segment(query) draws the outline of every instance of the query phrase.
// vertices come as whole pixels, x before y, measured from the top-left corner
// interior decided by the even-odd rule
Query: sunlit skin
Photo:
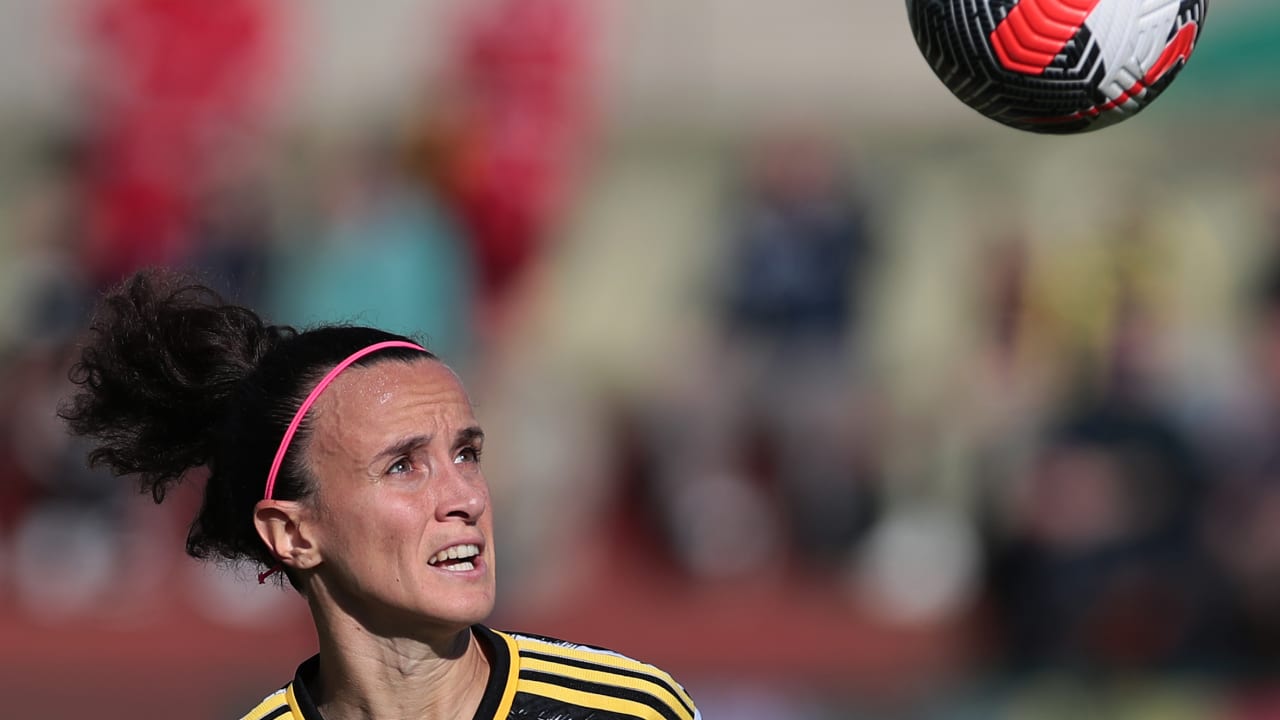
[[[451,370],[439,362],[425,358],[409,362],[390,360],[346,370],[325,390],[311,412],[309,438],[300,450],[318,490],[303,502],[261,500],[255,518],[261,536],[296,577],[316,619],[322,662],[316,697],[327,720],[355,717],[470,717],[479,703],[489,662],[467,628],[489,616],[495,603],[494,549],[489,494],[479,461],[483,437],[464,388]],[[440,551],[463,543],[480,547],[474,569],[456,572],[428,562]]]

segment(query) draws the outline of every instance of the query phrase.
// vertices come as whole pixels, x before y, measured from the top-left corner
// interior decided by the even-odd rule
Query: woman
[[[656,718],[698,720],[700,715],[683,689],[659,669],[606,650],[528,635],[494,631],[480,624],[494,608],[495,586],[492,513],[480,459],[484,438],[462,384],[446,365],[407,338],[364,327],[331,326],[304,331],[268,325],[247,308],[225,303],[210,290],[172,273],[140,272],[104,298],[72,378],[80,389],[61,411],[75,433],[97,439],[89,461],[138,478],[158,502],[194,468],[208,469],[203,503],[188,535],[187,552],[198,558],[256,562],[265,568],[259,582],[279,571],[307,600],[316,626],[320,653],[300,665],[293,680],[244,716],[253,719],[344,720],[351,718]]]

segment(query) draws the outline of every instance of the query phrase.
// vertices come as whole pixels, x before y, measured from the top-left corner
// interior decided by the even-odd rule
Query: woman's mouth
[[[480,546],[473,544],[461,544],[442,549],[428,560],[429,565],[451,572],[466,572],[476,569],[475,559],[480,555]]]

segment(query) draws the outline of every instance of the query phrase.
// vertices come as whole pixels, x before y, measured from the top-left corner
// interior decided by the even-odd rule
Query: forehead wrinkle
[[[408,454],[420,448],[428,446],[434,438],[434,434],[414,434],[394,441],[375,455],[375,459],[388,458],[395,456]]]
[[[333,381],[311,409],[308,420],[313,431],[307,435],[308,455],[350,456],[350,460],[359,463],[385,448],[386,444],[409,435],[435,435],[422,431],[421,425],[416,429],[395,428],[407,418],[432,418],[442,430],[449,416],[461,408],[465,425],[474,427],[475,421],[467,394],[456,374],[443,363],[432,360],[428,362],[386,362],[350,368]],[[369,436],[385,432],[398,432],[398,438],[385,439]],[[406,398],[401,404],[391,404],[397,397]],[[443,371],[448,375],[426,375]],[[406,374],[420,366],[422,371]]]

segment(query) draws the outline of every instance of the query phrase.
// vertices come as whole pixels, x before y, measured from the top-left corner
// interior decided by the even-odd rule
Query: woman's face
[[[425,359],[408,363],[390,360],[367,367],[351,367],[336,379],[313,407],[312,432],[304,454],[318,485],[306,518],[321,560],[313,575],[320,598],[327,597],[365,625],[387,623],[386,632],[408,631],[453,630],[481,621],[492,611],[495,598],[494,551],[488,489],[479,462],[483,438],[465,390],[451,370],[440,362]]]

